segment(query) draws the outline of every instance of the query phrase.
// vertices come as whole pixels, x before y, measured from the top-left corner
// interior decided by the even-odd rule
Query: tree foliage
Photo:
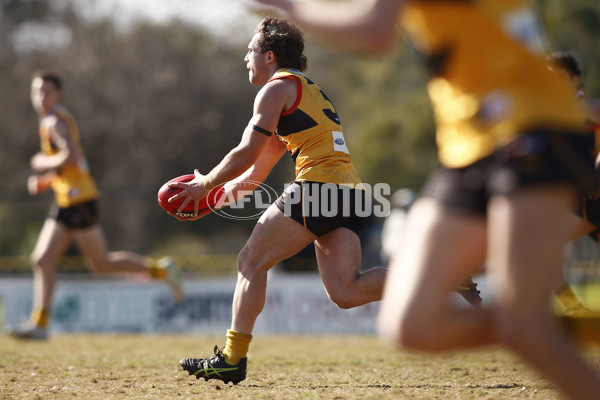
[[[1,0],[0,5],[0,102],[3,145],[0,149],[0,255],[21,255],[30,252],[51,199],[50,193],[34,199],[26,194],[25,183],[29,170],[29,157],[39,149],[36,118],[29,101],[30,75],[39,68],[53,68],[65,77],[64,102],[79,122],[87,155],[102,193],[101,218],[108,234],[110,248],[123,248],[149,253],[171,236],[186,235],[244,237],[232,232],[247,231],[253,225],[210,216],[197,223],[180,223],[165,214],[156,204],[156,191],[164,181],[197,168],[206,173],[236,144],[252,112],[252,102],[258,88],[249,84],[243,59],[251,32],[245,41],[226,40],[178,21],[159,25],[140,21],[126,29],[117,28],[111,20],[85,20],[68,6],[51,7],[49,2],[38,0]],[[401,43],[392,54],[379,58],[360,58],[343,54],[313,43],[309,36],[307,51],[309,62],[308,75],[319,84],[332,100],[340,114],[353,159],[364,181],[371,183],[388,182],[395,189],[406,186],[418,189],[435,163],[434,129],[429,101],[425,92],[423,71],[409,49]],[[587,92],[592,95],[600,92],[600,75],[595,70],[600,61],[597,43],[600,32],[600,7],[595,0],[539,0],[551,50],[569,50],[582,62]],[[278,190],[294,177],[290,157],[284,158],[268,182]],[[237,250],[239,245],[223,241],[222,248],[212,247],[215,251]]]

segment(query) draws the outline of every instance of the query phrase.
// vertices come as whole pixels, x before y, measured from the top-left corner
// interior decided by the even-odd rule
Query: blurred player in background
[[[566,83],[548,70],[542,57],[543,42],[536,16],[526,0],[436,1],[366,0],[343,2],[260,0],[260,4],[278,9],[305,29],[341,48],[372,53],[388,50],[398,34],[398,24],[430,72],[428,87],[436,121],[440,168],[432,175],[421,196],[410,209],[405,234],[391,263],[378,322],[381,335],[399,346],[433,352],[498,343],[507,345],[551,379],[564,394],[573,399],[595,399],[600,391],[600,378],[562,334],[550,310],[550,300],[560,270],[564,246],[569,235],[571,210],[581,193],[594,190],[598,187],[592,158],[585,145],[583,119]],[[458,309],[448,302],[449,293],[467,276],[476,272],[484,261],[496,298],[494,304],[484,308]]]
[[[96,273],[115,273],[119,272],[147,274],[153,278],[169,282],[177,301],[182,299],[178,270],[173,260],[167,257],[155,261],[130,252],[108,252],[106,239],[98,220],[97,203],[99,195],[95,182],[90,173],[80,141],[78,128],[72,116],[62,105],[62,79],[56,74],[47,70],[34,74],[31,85],[31,98],[32,104],[39,117],[39,134],[42,150],[31,158],[31,167],[36,174],[28,178],[28,190],[31,195],[37,195],[51,188],[54,192],[55,200],[44,224],[31,257],[34,277],[34,293],[33,308],[30,321],[8,329],[10,336],[23,339],[45,339],[50,321],[52,300],[57,278],[57,263],[73,241],[85,258],[90,269]]]
[[[585,95],[582,79],[582,72],[578,62],[573,55],[565,52],[555,52],[545,58],[550,68],[559,73],[571,86],[574,92],[574,100],[582,107],[585,118],[586,127],[588,132],[589,151],[595,155],[597,166],[600,149],[600,100]],[[573,215],[574,232],[573,239],[588,235],[597,242],[599,242],[600,228],[600,197],[598,191],[586,194],[582,199],[578,214]],[[563,282],[555,292],[556,310],[560,315],[579,316],[600,316],[600,314],[587,309],[576,296],[567,282]]]
[[[546,60],[552,69],[557,71],[563,73],[565,79],[569,82],[576,93],[575,98],[583,109],[587,127],[589,131],[594,132],[595,146],[594,148],[596,156],[600,151],[600,99],[593,98],[587,95],[584,90],[584,85],[582,79],[582,72],[578,62],[574,56],[566,52],[554,52],[548,56]]]
[[[358,203],[366,197],[360,178],[351,161],[336,110],[323,91],[303,73],[307,66],[302,32],[286,20],[266,18],[258,26],[249,44],[245,59],[251,84],[262,86],[255,99],[253,115],[244,131],[239,145],[227,154],[222,161],[205,176],[196,171],[196,179],[188,183],[178,183],[170,185],[184,190],[170,199],[185,198],[182,209],[192,200],[196,206],[215,186],[227,182],[226,191],[239,193],[240,186],[247,191],[265,180],[272,169],[287,150],[295,162],[296,180],[262,215],[238,258],[238,278],[233,300],[231,328],[226,332],[226,345],[222,351],[215,347],[215,356],[205,359],[187,358],[180,361],[184,369],[198,378],[215,379],[236,384],[246,378],[247,355],[255,322],[264,307],[268,272],[275,264],[292,256],[314,241],[320,276],[329,298],[341,308],[351,308],[381,299],[386,270],[382,268],[373,268],[361,274],[361,246],[358,234],[367,219],[356,214]],[[321,215],[322,205],[335,212],[333,216]]]

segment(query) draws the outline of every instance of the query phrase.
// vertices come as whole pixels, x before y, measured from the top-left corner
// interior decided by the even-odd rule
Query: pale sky
[[[224,39],[229,38],[239,41],[248,40],[261,17],[257,15],[250,13],[244,5],[245,0],[52,0],[52,6],[59,8],[69,3],[74,5],[76,10],[83,16],[92,20],[109,17],[114,20],[117,26],[126,30],[132,21],[144,19],[157,23],[167,22],[176,19],[198,26]],[[68,44],[72,39],[70,29],[59,21],[54,21],[43,23],[33,21],[22,24],[13,35],[13,41],[19,51],[28,51],[46,48],[53,45],[60,46]]]
[[[110,16],[120,25],[125,24],[136,18],[144,18],[154,22],[164,22],[174,18],[204,27],[218,35],[227,35],[230,30],[238,35],[240,29],[252,31],[260,18],[248,12],[241,0],[69,0],[87,17],[92,18]]]

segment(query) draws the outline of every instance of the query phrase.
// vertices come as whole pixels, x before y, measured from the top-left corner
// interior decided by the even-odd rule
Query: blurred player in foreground
[[[393,257],[394,253],[398,250],[398,238],[403,234],[407,216],[410,207],[416,199],[416,194],[411,189],[403,188],[394,192],[391,198],[391,204],[392,208],[389,214],[384,221],[381,234],[381,256],[384,263],[388,264]],[[459,294],[470,304],[475,307],[480,307],[483,301],[480,290],[477,289],[477,283],[473,282],[472,277],[467,277],[464,281],[459,284],[455,291]]]
[[[397,24],[402,28],[416,52],[430,70],[428,89],[436,120],[440,167],[431,177],[422,194],[410,210],[405,234],[391,264],[378,323],[382,336],[402,347],[433,352],[498,343],[507,345],[552,380],[563,393],[574,400],[596,398],[600,392],[600,378],[564,336],[550,310],[550,300],[561,266],[563,248],[569,236],[571,210],[581,193],[597,189],[597,178],[583,138],[583,118],[566,82],[548,70],[542,57],[543,47],[536,16],[526,0],[436,1],[383,0],[344,2],[261,0],[262,5],[276,7],[306,30],[342,48],[367,52],[384,52],[398,35]],[[449,293],[468,275],[475,273],[484,261],[496,299],[489,308],[459,309],[448,303]]]
[[[31,257],[34,277],[34,295],[33,308],[30,321],[8,329],[10,336],[23,339],[45,339],[51,315],[52,300],[57,278],[57,263],[73,241],[85,258],[90,269],[96,273],[115,273],[120,272],[149,274],[152,278],[163,280],[169,283],[177,300],[182,300],[178,269],[173,260],[167,257],[158,260],[148,259],[140,255],[129,252],[108,252],[106,240],[97,216],[97,202],[99,195],[95,182],[89,171],[75,120],[62,105],[62,82],[60,77],[53,72],[43,71],[34,75],[31,84],[31,98],[32,104],[39,117],[39,133],[42,151],[34,155],[31,160],[31,168],[36,172],[28,180],[28,190],[31,195],[37,195],[51,188],[55,193],[55,201],[44,224]]]
[[[184,190],[170,199],[186,198],[180,209],[192,200],[196,205],[215,186],[227,182],[226,191],[239,193],[238,189],[252,190],[263,181],[286,151],[290,152],[295,163],[296,181],[262,214],[246,244],[238,256],[238,278],[233,300],[231,328],[226,332],[226,345],[222,351],[215,347],[215,356],[205,359],[187,358],[180,361],[184,369],[198,378],[215,379],[236,384],[246,378],[247,355],[255,322],[264,307],[268,272],[275,264],[292,256],[314,241],[320,275],[328,297],[341,308],[351,308],[381,299],[386,270],[382,268],[373,268],[361,274],[361,248],[358,234],[367,219],[357,215],[357,209],[366,196],[359,176],[351,162],[336,110],[323,91],[303,73],[307,67],[302,32],[286,20],[266,18],[258,26],[249,44],[245,59],[251,84],[262,86],[255,99],[253,115],[243,133],[239,145],[229,152],[220,163],[205,176],[196,171],[196,179],[188,183],[171,184]],[[323,206],[333,209],[335,215],[322,214]]]

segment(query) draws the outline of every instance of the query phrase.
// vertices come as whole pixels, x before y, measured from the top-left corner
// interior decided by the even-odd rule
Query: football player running
[[[370,53],[387,51],[401,31],[409,39],[414,50],[425,63],[429,73],[428,88],[436,120],[436,135],[441,166],[431,177],[421,196],[410,209],[406,227],[388,274],[378,325],[381,335],[398,346],[430,352],[501,343],[511,348],[550,379],[569,399],[595,399],[600,391],[600,377],[561,332],[549,308],[552,293],[562,266],[563,248],[571,232],[571,210],[579,196],[598,187],[592,156],[586,147],[583,115],[573,100],[568,84],[547,69],[543,57],[543,36],[535,14],[528,0],[433,1],[423,0],[368,0],[325,2],[313,0],[259,0],[260,4],[279,10],[307,31],[342,48]],[[458,309],[447,302],[448,295],[466,275],[475,273],[484,261],[496,297],[493,304],[486,308]]]
[[[359,235],[367,217],[360,215],[365,197],[365,192],[359,176],[351,162],[340,121],[333,104],[317,84],[303,73],[306,68],[303,35],[299,29],[284,19],[265,18],[258,26],[248,46],[245,59],[251,84],[262,86],[255,99],[253,115],[243,133],[239,144],[225,156],[223,160],[205,176],[195,171],[196,179],[188,183],[177,183],[170,186],[184,189],[170,200],[185,199],[180,210],[193,201],[197,212],[199,203],[215,186],[226,183],[226,198],[237,198],[262,183],[287,150],[295,162],[296,179],[261,216],[250,237],[238,256],[238,277],[233,300],[231,328],[227,330],[225,347],[221,350],[216,346],[211,358],[186,358],[179,361],[184,369],[198,378],[215,379],[236,384],[246,378],[247,354],[255,322],[265,304],[268,271],[277,263],[290,257],[314,242],[320,276],[328,296],[340,308],[356,307],[381,299],[386,269],[374,268],[361,273],[361,249]],[[335,213],[322,213],[323,206]]]

